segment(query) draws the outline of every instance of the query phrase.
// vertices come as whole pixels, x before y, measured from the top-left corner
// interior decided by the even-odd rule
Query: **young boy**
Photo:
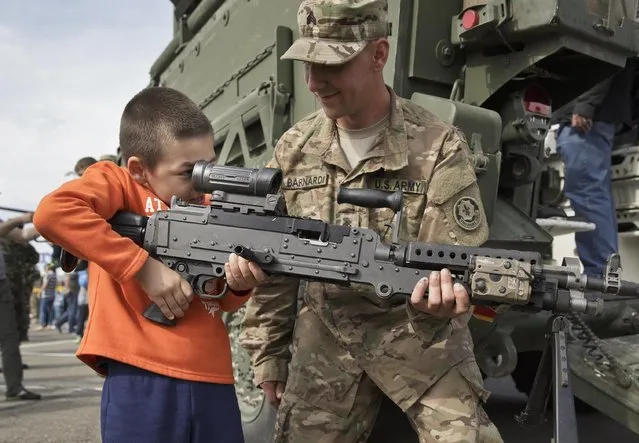
[[[89,261],[89,320],[76,356],[98,373],[106,376],[102,396],[101,421],[103,442],[243,442],[239,409],[235,393],[229,339],[218,310],[234,311],[247,301],[251,289],[266,280],[265,274],[255,264],[233,255],[226,265],[226,277],[230,292],[213,308],[194,298],[191,286],[175,272],[157,260],[150,258],[145,250],[113,231],[107,221],[118,211],[123,210],[148,215],[167,208],[173,195],[189,201],[202,202],[203,195],[196,193],[191,186],[191,173],[195,162],[201,160],[214,161],[213,132],[208,119],[192,101],[176,90],[158,87],[145,89],[133,97],[123,111],[120,130],[120,145],[126,169],[106,160],[89,166],[79,178],[68,182],[42,199],[35,213],[34,224],[42,235],[78,257]],[[175,327],[158,326],[141,315],[152,300],[171,318],[179,317]]]

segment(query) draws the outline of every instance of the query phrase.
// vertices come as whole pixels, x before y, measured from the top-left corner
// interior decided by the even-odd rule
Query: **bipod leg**
[[[534,426],[539,425],[544,422],[548,400],[551,392],[552,386],[553,358],[551,341],[552,335],[547,331],[546,338],[546,345],[543,350],[531,391],[528,395],[528,399],[524,410],[514,418],[521,425]],[[552,327],[549,322],[548,328]]]
[[[538,425],[544,422],[548,400],[554,384],[554,443],[578,443],[578,439],[574,401],[570,384],[570,376],[568,364],[566,333],[568,325],[568,320],[564,316],[554,315],[548,320],[546,342],[530,394],[525,409],[515,418],[520,425]]]
[[[569,322],[564,316],[556,316],[551,323],[552,331],[552,342],[554,362],[554,443],[578,443],[577,421],[573,395],[571,387],[571,378],[567,350],[567,342],[566,338]]]

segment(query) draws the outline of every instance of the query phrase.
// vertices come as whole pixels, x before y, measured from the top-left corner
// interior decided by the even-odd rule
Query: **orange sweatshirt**
[[[114,232],[106,221],[118,211],[128,211],[148,215],[168,207],[153,192],[135,182],[127,170],[105,160],[92,166],[80,178],[67,182],[43,198],[35,212],[33,223],[40,234],[77,256],[89,261],[89,317],[84,336],[76,355],[82,361],[104,376],[97,364],[100,357],[106,357],[157,373],[185,380],[230,384],[234,383],[229,339],[219,311],[234,311],[247,301],[250,294],[239,296],[229,291],[220,301],[205,301],[195,296],[183,318],[177,319],[177,325],[173,327],[158,325],[141,316],[151,301],[134,278],[147,259],[148,253],[132,241]]]

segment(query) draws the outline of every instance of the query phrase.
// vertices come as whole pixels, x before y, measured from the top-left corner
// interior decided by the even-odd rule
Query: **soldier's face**
[[[354,118],[359,114],[370,112],[368,105],[371,101],[371,91],[377,90],[375,83],[379,81],[381,73],[388,56],[388,48],[387,43],[383,40],[370,43],[357,57],[342,65],[329,65],[305,63],[305,75],[308,88],[316,97],[328,118],[335,119]]]

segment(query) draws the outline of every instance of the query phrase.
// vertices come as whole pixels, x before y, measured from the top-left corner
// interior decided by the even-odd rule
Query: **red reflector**
[[[493,321],[496,316],[496,311],[492,308],[486,306],[478,305],[474,305],[473,308],[473,315],[478,318],[485,321]]]
[[[542,114],[546,116],[550,116],[551,114],[551,106],[540,103],[532,102],[525,102],[526,111]]]
[[[525,89],[523,100],[525,111],[541,114],[545,116],[550,116],[552,111],[550,98],[547,92],[541,87],[537,85],[531,85]]]
[[[462,25],[464,29],[468,30],[476,26],[479,22],[479,14],[474,10],[471,9],[466,11],[463,15],[462,20]]]

